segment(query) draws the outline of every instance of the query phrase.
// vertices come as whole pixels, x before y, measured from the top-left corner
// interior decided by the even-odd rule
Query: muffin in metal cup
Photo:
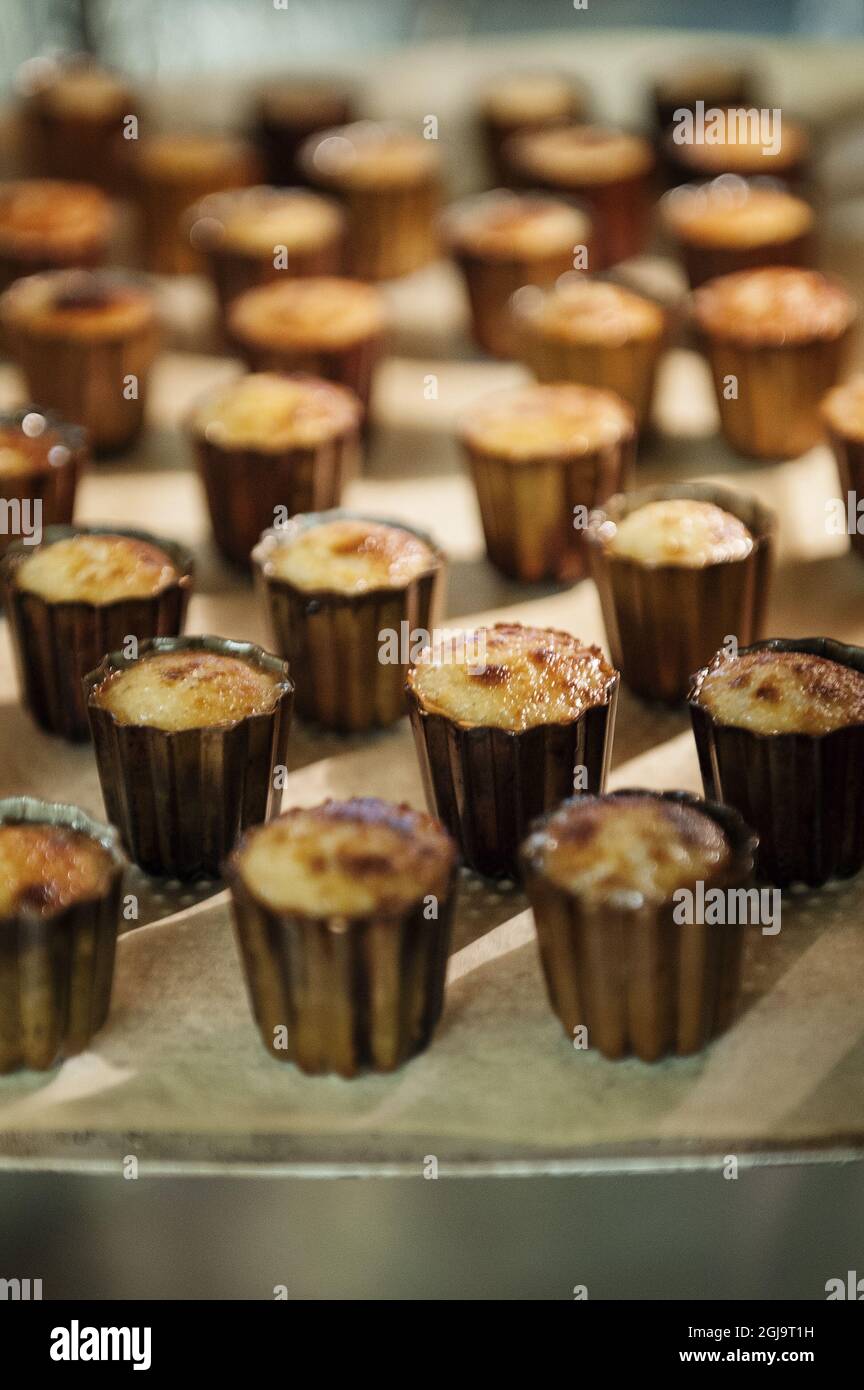
[[[440,223],[445,246],[462,273],[470,305],[473,337],[490,354],[502,357],[517,357],[517,334],[511,311],[511,297],[525,285],[552,286],[560,276],[572,270],[582,255],[586,266],[590,251],[592,229],[589,217],[572,203],[545,195],[517,194],[503,188],[465,199],[447,208]]]
[[[357,798],[290,810],[267,824],[250,829],[231,856],[224,872],[231,890],[235,927],[253,1013],[263,1041],[274,1058],[292,1062],[308,1074],[334,1073],[349,1079],[362,1071],[391,1072],[428,1046],[442,1011],[451,926],[457,890],[457,848],[442,826],[423,813],[374,798]]]
[[[529,583],[551,578],[574,581],[584,574],[586,567],[584,536],[589,512],[625,486],[635,455],[636,427],[633,409],[615,393],[567,382],[499,390],[481,399],[462,419],[459,432],[475,485],[489,558],[503,573]]]
[[[208,195],[188,211],[184,219],[191,245],[203,256],[223,314],[232,300],[247,290],[284,276],[299,277],[339,274],[344,258],[344,216],[336,203],[306,189],[260,186]]]
[[[812,177],[811,140],[805,125],[782,112],[779,119],[773,117],[773,108],[769,108],[771,124],[766,129],[758,109],[759,121],[753,122],[754,111],[735,107],[721,107],[719,120],[708,110],[704,111],[705,133],[722,133],[726,137],[713,140],[686,137],[690,132],[685,124],[668,130],[662,142],[661,156],[671,184],[732,174],[742,177],[767,176],[781,180],[794,190],[806,189]],[[700,133],[695,122],[691,134]]]
[[[428,265],[438,254],[436,218],[441,204],[441,164],[437,142],[396,124],[361,121],[314,134],[301,148],[300,159],[306,179],[313,186],[340,199],[347,215],[347,251],[349,271],[360,279],[377,281],[401,277]]]
[[[109,1012],[125,859],[116,830],[96,821],[75,806],[47,802],[24,796],[0,801],[0,1074],[24,1067],[44,1071],[83,1051],[104,1023]]]
[[[0,184],[0,291],[19,278],[48,270],[98,266],[106,260],[114,227],[114,216],[110,202],[102,191],[91,184],[52,179],[29,179]]]
[[[747,889],[751,882],[756,839],[735,811],[683,792],[631,789],[568,801],[533,828],[520,851],[524,883],[534,914],[541,960],[551,1006],[573,1046],[586,1044],[612,1060],[633,1055],[646,1062],[700,1051],[730,1024],[738,997],[744,931],[737,909],[723,925],[708,925],[695,908],[697,891]],[[689,922],[683,911],[682,889],[694,894]]]
[[[75,741],[89,739],[89,725],[81,680],[106,654],[129,640],[181,633],[193,580],[193,562],[190,553],[177,543],[127,528],[58,526],[46,527],[39,547],[15,543],[0,562],[0,574],[23,703],[37,723],[48,732]]]
[[[0,413],[0,506],[6,510],[6,528],[0,535],[0,558],[16,538],[32,537],[37,544],[45,527],[71,523],[78,481],[89,455],[85,431],[33,406],[16,411]]]
[[[590,517],[586,537],[591,574],[597,586],[612,659],[626,684],[641,697],[671,703],[684,702],[693,672],[731,637],[743,646],[761,634],[773,563],[775,528],[774,515],[754,498],[706,483],[654,486],[613,497]]]
[[[342,79],[316,75],[295,75],[267,83],[258,94],[252,131],[252,135],[269,182],[275,186],[288,187],[307,180],[298,154],[304,142],[317,132],[350,123],[355,115],[356,94]]]
[[[358,397],[348,388],[314,377],[273,373],[251,373],[212,391],[195,407],[189,424],[216,542],[225,558],[248,569],[252,551],[263,531],[297,513],[333,507],[339,504],[344,480],[355,470],[364,409]]]
[[[667,315],[659,304],[622,286],[602,279],[571,272],[547,290],[528,286],[518,291],[511,302],[518,356],[541,382],[574,382],[616,392],[633,407],[640,430],[649,424],[658,366],[664,350],[668,330]]]
[[[368,410],[374,372],[383,348],[386,321],[384,297],[372,286],[342,277],[309,277],[302,279],[286,278],[245,292],[230,304],[226,321],[226,334],[235,350],[253,371],[304,372],[352,388]]]
[[[644,252],[649,238],[655,198],[654,175],[655,158],[650,142],[640,135],[595,125],[572,125],[514,135],[504,146],[504,157],[514,173],[516,186],[578,197],[586,206],[594,227],[592,270],[601,270]]]
[[[218,876],[223,861],[244,829],[267,819],[279,798],[274,786],[274,769],[284,767],[294,688],[286,664],[255,645],[212,636],[158,638],[140,644],[137,657],[111,652],[84,680],[100,782],[108,816],[116,824],[134,861],[148,873],[182,879]]]
[[[429,536],[415,528],[345,510],[332,510],[295,517],[284,527],[267,531],[253,553],[258,587],[265,602],[277,649],[289,663],[296,685],[296,708],[302,717],[329,729],[353,732],[394,723],[406,713],[404,685],[412,651],[424,645],[435,631],[443,601],[445,557]]]
[[[818,442],[823,433],[819,404],[828,389],[838,381],[848,355],[858,310],[852,295],[840,281],[813,270],[770,266],[725,276],[708,282],[693,293],[695,324],[707,356],[713,378],[722,431],[731,446],[746,455],[769,458],[797,457]]]
[[[808,267],[814,265],[816,254],[815,217],[813,208],[774,179],[753,177],[748,180],[728,173],[706,183],[685,184],[666,192],[659,205],[664,228],[681,256],[691,288],[724,275],[767,265]]]
[[[155,298],[149,285],[141,278],[123,271],[52,271],[15,282],[0,298],[0,323],[10,352],[26,379],[30,397],[86,429],[94,451],[114,451],[129,446],[143,426],[149,374],[157,352],[160,337]]]
[[[860,374],[829,391],[823,399],[820,412],[835,458],[843,494],[842,500],[846,514],[846,526],[853,550],[864,558],[864,517],[858,507],[864,496],[864,375]]]
[[[481,95],[478,116],[489,167],[494,178],[506,186],[511,180],[512,174],[506,154],[508,140],[512,135],[570,124],[585,118],[588,105],[587,93],[576,79],[570,75],[547,69],[523,69],[499,74],[488,83]]]
[[[800,882],[816,888],[831,879],[851,877],[864,866],[864,648],[845,645],[827,638],[771,639],[730,653],[721,652],[695,675],[688,700],[706,796],[735,807],[759,835],[759,875],[781,886]]]
[[[577,791],[601,792],[604,788],[613,737],[619,678],[597,647],[587,647],[566,632],[511,623],[450,636],[449,642],[420,655],[406,682],[409,709],[427,802],[458,842],[464,863],[486,877],[515,878],[518,872],[518,848],[533,820]]]

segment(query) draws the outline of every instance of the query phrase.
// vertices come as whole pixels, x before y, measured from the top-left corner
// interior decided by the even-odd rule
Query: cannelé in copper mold
[[[84,681],[100,783],[108,817],[118,827],[132,859],[148,873],[182,879],[218,876],[222,863],[244,829],[268,818],[278,798],[274,783],[275,769],[284,767],[294,691],[287,664],[253,644],[210,636],[157,638],[140,644],[136,657],[110,652]]]
[[[343,79],[316,75],[295,75],[267,83],[258,93],[252,129],[252,136],[270,183],[279,187],[289,187],[306,179],[299,157],[300,148],[308,138],[317,132],[351,123],[355,114],[356,95]]]
[[[796,191],[806,189],[811,182],[813,171],[811,141],[807,126],[783,111],[779,120],[772,119],[773,130],[766,129],[761,120],[755,126],[745,109],[719,106],[720,118],[714,117],[712,108],[704,111],[705,135],[724,133],[727,138],[708,139],[684,138],[689,130],[684,122],[669,129],[663,138],[660,156],[669,182],[673,184],[733,174],[740,177],[767,176],[780,180]],[[693,136],[698,134],[699,112],[694,112]]]
[[[723,175],[709,182],[682,185],[667,192],[658,204],[665,230],[681,257],[692,289],[721,276],[767,265],[809,267],[816,262],[815,214],[812,206],[771,178],[741,178],[736,175]]]
[[[705,794],[736,808],[759,835],[758,874],[780,887],[799,882],[816,888],[831,879],[851,877],[864,866],[864,649],[819,637],[796,639],[773,638],[730,653],[722,652],[694,676],[689,703]]]
[[[45,528],[39,547],[17,542],[0,561],[0,575],[23,703],[37,723],[47,731],[73,741],[89,739],[90,732],[81,678],[96,666],[106,652],[122,647],[131,637],[138,640],[181,633],[193,580],[193,562],[189,551],[174,542],[126,528],[58,526]]]
[[[513,624],[498,624],[451,637],[449,643],[420,655],[406,682],[411,721],[428,805],[457,840],[464,863],[485,877],[516,878],[518,871],[518,847],[533,820],[577,791],[602,792],[611,752],[619,678],[597,647],[586,647],[568,633]]]
[[[195,406],[189,425],[216,543],[225,558],[248,569],[252,550],[263,532],[298,513],[329,509],[339,504],[344,480],[357,470],[363,414],[362,402],[349,388],[312,376],[264,372],[247,374],[211,392]]]
[[[582,577],[587,567],[584,538],[589,512],[625,486],[636,454],[636,423],[632,408],[613,392],[570,382],[503,389],[482,398],[460,421],[459,435],[474,481],[489,559],[505,574],[529,583],[551,578],[572,581]]]
[[[411,526],[334,508],[320,513],[296,516],[286,526],[266,531],[253,553],[257,583],[268,612],[277,650],[288,660],[296,686],[296,710],[302,717],[326,728],[347,732],[392,724],[406,713],[404,685],[412,649],[423,645],[435,631],[443,601],[445,557],[429,536]]]
[[[109,1012],[125,859],[116,830],[92,819],[79,808],[25,797],[0,799],[0,1074],[24,1067],[43,1071],[83,1051],[104,1023]]]
[[[860,505],[864,497],[864,376],[859,374],[828,392],[821,404],[821,418],[834,454],[841,486],[845,525],[852,549],[864,558],[864,518]]]
[[[391,1072],[428,1046],[441,1013],[457,880],[457,848],[442,826],[424,813],[368,797],[291,810],[244,835],[225,868],[231,892],[236,933],[253,1013],[264,1044],[275,1059],[292,1062],[308,1074],[335,1073],[348,1079],[363,1071]]]
[[[38,539],[45,527],[72,522],[78,480],[89,456],[86,432],[78,426],[70,425],[52,414],[31,406],[16,411],[0,413],[0,497],[10,515],[9,529],[5,535],[0,535],[0,558],[17,537],[23,540],[25,534]],[[14,509],[18,507],[17,523]]]
[[[775,530],[774,515],[754,498],[709,484],[683,483],[641,489],[614,497],[590,516],[586,537],[591,573],[597,586],[612,662],[629,688],[644,698],[673,703],[685,701],[693,672],[732,637],[743,646],[761,635],[773,562]]]
[[[506,155],[507,142],[512,135],[570,124],[585,117],[588,104],[587,93],[572,75],[548,69],[521,69],[499,74],[489,82],[480,96],[478,120],[490,170],[496,180],[506,185],[511,181],[512,171]]]
[[[114,216],[110,202],[103,192],[92,184],[56,179],[25,179],[0,184],[0,290],[6,289],[16,279],[45,271],[100,265],[106,260],[114,227]]]
[[[626,789],[603,796],[570,800],[533,827],[521,850],[522,878],[533,910],[542,967],[550,1003],[574,1049],[587,1046],[614,1060],[631,1055],[650,1063],[670,1054],[685,1055],[700,1051],[730,1024],[738,998],[744,930],[738,911],[723,925],[708,925],[695,908],[697,891],[746,889],[751,882],[756,839],[735,810],[681,792]],[[694,894],[689,923],[681,907],[680,889]]]

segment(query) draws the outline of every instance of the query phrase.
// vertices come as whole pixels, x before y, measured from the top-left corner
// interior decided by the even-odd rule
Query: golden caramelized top
[[[4,322],[12,327],[23,326],[28,331],[45,337],[92,341],[107,341],[144,331],[156,324],[155,305],[152,295],[142,287],[113,273],[109,275],[97,271],[76,270],[48,272],[17,281],[5,293],[0,301],[0,313]]]
[[[688,498],[672,498],[650,502],[632,511],[614,526],[604,543],[608,554],[648,566],[667,566],[695,568],[744,559],[753,550],[754,540],[750,531],[738,517],[712,503]]]
[[[247,374],[212,392],[197,406],[192,418],[192,429],[215,446],[226,449],[249,449],[265,453],[278,453],[294,448],[310,448],[358,429],[361,412],[359,401],[349,389],[317,378],[264,372]]]
[[[396,526],[366,520],[337,519],[310,526],[270,551],[267,562],[267,573],[305,591],[324,590],[345,594],[358,594],[372,590],[405,588],[413,579],[434,569],[439,561],[431,549],[419,536]]]
[[[747,83],[747,74],[737,66],[722,62],[689,59],[686,63],[676,66],[661,74],[655,81],[655,94],[665,102],[677,101],[683,105],[700,99],[711,105],[723,104],[723,97],[730,97],[736,101]]]
[[[636,895],[646,901],[660,903],[669,900],[676,891],[713,877],[731,861],[729,838],[713,818],[691,806],[646,795],[578,799],[565,805],[553,815],[542,833],[541,867],[547,876],[565,890],[590,900],[605,900],[622,895]]]
[[[343,86],[318,77],[305,78],[296,74],[287,79],[278,79],[266,85],[260,95],[261,110],[268,119],[297,125],[304,129],[318,129],[340,122],[351,95]]]
[[[831,389],[825,396],[822,403],[822,413],[831,428],[841,435],[858,440],[864,440],[864,375],[857,375],[846,382]]]
[[[813,229],[814,212],[807,203],[782,189],[749,185],[737,176],[727,175],[703,186],[685,186],[671,191],[662,203],[664,222],[675,235],[686,242],[713,248],[755,248],[790,241],[805,235]]]
[[[284,246],[289,253],[308,250],[333,241],[341,234],[343,222],[339,209],[332,202],[304,189],[252,190],[217,196],[213,201],[214,217],[218,223],[212,239],[222,247],[253,258],[273,259],[275,248]],[[201,209],[202,216],[207,214],[207,207]]]
[[[15,571],[15,583],[19,589],[37,595],[49,603],[80,602],[98,606],[125,599],[146,598],[156,595],[176,581],[178,573],[167,553],[149,542],[124,535],[83,533],[39,546]]]
[[[511,148],[513,159],[524,173],[567,186],[600,185],[644,174],[654,166],[654,156],[650,143],[642,137],[620,130],[591,125],[572,125],[526,132],[514,137]]]
[[[363,121],[333,129],[312,137],[304,148],[304,159],[314,179],[344,190],[368,190],[404,187],[425,183],[438,177],[439,159],[436,143],[417,134],[369,121]]]
[[[37,432],[29,433],[19,425],[0,425],[0,479],[44,473],[66,462],[71,454],[57,430],[46,428],[42,428]],[[34,415],[34,419],[42,418]]]
[[[851,725],[864,723],[864,675],[851,667],[807,653],[780,650],[760,649],[720,660],[702,680],[697,699],[718,723],[746,729],[759,734],[788,733],[818,735]]]
[[[245,143],[232,137],[215,133],[166,133],[147,137],[135,142],[136,169],[140,176],[162,182],[196,182],[200,179],[218,179],[223,176],[229,181],[239,171],[245,174],[252,165],[251,152]]]
[[[462,423],[462,438],[472,450],[518,461],[571,457],[610,446],[633,435],[635,427],[632,409],[613,392],[577,384],[557,383],[532,385],[497,391],[479,402]]]
[[[25,257],[72,255],[78,247],[86,247],[106,239],[111,230],[112,216],[109,200],[97,187],[88,184],[47,179],[35,179],[0,184],[0,250],[7,254]]]
[[[0,826],[0,918],[13,916],[19,912],[35,913],[42,917],[49,917],[72,904],[99,898],[106,892],[114,871],[114,862],[105,847],[84,832],[59,825],[41,825],[29,821]]]
[[[343,802],[329,801],[313,808],[296,808],[247,833],[237,853],[238,868],[246,887],[272,910],[322,916],[337,914],[353,916],[402,914],[429,894],[442,900],[448,894],[455,858],[455,846],[441,826],[427,815],[374,798],[354,798]]]
[[[246,291],[231,304],[228,313],[229,328],[239,337],[277,348],[322,349],[338,348],[380,334],[384,326],[384,300],[372,285],[341,277],[309,277],[294,279],[285,279]]]
[[[255,715],[273,713],[281,692],[278,677],[248,660],[216,651],[189,648],[170,652],[147,652],[137,661],[106,676],[94,690],[91,698],[95,704],[111,713],[118,723],[147,726],[171,732],[233,724]]]
[[[124,83],[112,73],[90,63],[62,66],[36,93],[36,98],[42,109],[57,117],[101,121],[121,116],[127,109],[130,94]]]
[[[421,707],[429,713],[439,714],[463,724],[521,731],[540,725],[574,722],[588,707],[607,703],[614,672],[598,647],[585,646],[567,632],[511,624],[497,624],[470,634],[464,648],[470,655],[468,660],[450,660],[451,652],[445,646],[440,655],[426,651],[409,674],[408,681]]]
[[[562,277],[553,289],[546,291],[531,287],[518,293],[516,311],[521,324],[536,336],[566,343],[613,347],[638,339],[658,338],[666,327],[663,310],[655,303],[619,285],[574,274]]]
[[[806,131],[801,125],[783,117],[779,124],[773,123],[767,140],[762,138],[762,131],[749,120],[732,115],[727,123],[728,139],[711,142],[673,144],[676,158],[700,171],[715,173],[733,172],[744,176],[753,175],[779,174],[809,155],[809,141]],[[706,135],[710,122],[706,111]]]
[[[488,118],[503,125],[515,125],[542,122],[574,115],[581,103],[571,81],[563,75],[551,72],[529,72],[502,74],[491,83],[483,94],[481,103],[482,109]]]
[[[694,293],[694,305],[697,322],[702,329],[713,336],[748,343],[779,345],[838,338],[849,328],[857,313],[855,301],[843,285],[817,271],[788,267],[765,267],[735,273],[710,281]]]
[[[445,221],[446,231],[454,249],[497,260],[530,259],[569,253],[585,243],[590,233],[590,222],[584,214],[562,201],[535,195],[518,195],[502,189],[460,202],[449,209]]]

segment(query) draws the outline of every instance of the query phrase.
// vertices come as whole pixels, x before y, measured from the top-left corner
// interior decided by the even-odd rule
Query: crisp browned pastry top
[[[514,299],[514,308],[519,326],[533,337],[564,343],[612,348],[637,340],[660,338],[665,328],[665,313],[656,303],[619,285],[573,273],[561,277],[553,289],[545,291],[536,287],[526,287]]]
[[[654,156],[650,143],[642,137],[620,130],[593,125],[572,125],[526,132],[512,137],[508,147],[520,169],[539,178],[576,186],[608,183],[645,174],[654,166]]]
[[[15,583],[19,590],[34,594],[51,603],[78,602],[101,605],[124,599],[153,597],[177,580],[177,569],[167,553],[152,543],[124,535],[83,533],[39,546],[15,570]]]
[[[491,456],[509,458],[515,462],[574,457],[611,445],[634,435],[635,427],[632,409],[614,392],[571,383],[533,385],[497,391],[479,401],[463,419],[461,435],[471,449]]]
[[[571,116],[581,103],[570,79],[562,74],[551,72],[518,71],[501,75],[488,84],[481,96],[481,109],[488,119],[503,126],[516,126]]]
[[[320,916],[338,914],[360,916],[373,913],[385,916],[400,913],[428,897],[439,900],[447,893],[455,860],[455,845],[434,819],[405,805],[393,805],[375,798],[355,798],[342,802],[333,800],[312,808],[296,808],[246,834],[236,857],[242,879],[253,895],[274,910]]]
[[[106,891],[114,869],[112,857],[102,845],[85,833],[56,825],[26,822],[0,824],[0,920],[21,911],[48,917],[72,904],[101,897]]]
[[[151,293],[141,285],[118,274],[83,270],[44,272],[16,282],[4,293],[0,302],[0,318],[9,327],[48,338],[72,339],[83,343],[121,340],[154,327],[156,320],[155,302]]]
[[[788,267],[765,267],[739,272],[710,281],[694,293],[696,323],[709,335],[745,343],[777,346],[838,338],[849,328],[857,313],[855,300],[841,283],[817,271]]]
[[[749,121],[732,117],[727,123],[730,138],[671,145],[677,159],[707,173],[735,172],[744,175],[780,174],[809,155],[809,138],[803,126],[784,117],[773,132],[766,132],[768,139],[763,139],[761,128],[754,128]],[[740,108],[726,108],[734,113]],[[774,148],[775,137],[780,143]]]
[[[384,300],[375,288],[362,282],[340,277],[310,277],[282,280],[247,291],[233,302],[227,315],[230,330],[241,338],[277,348],[338,349],[380,334],[384,326]]]
[[[611,555],[652,567],[669,566],[696,568],[743,559],[752,551],[754,543],[751,532],[738,517],[713,503],[689,498],[668,498],[647,503],[633,510],[617,523],[607,522],[604,534],[605,549]]]
[[[272,713],[281,689],[277,676],[250,661],[221,652],[197,649],[180,649],[172,652],[147,652],[136,662],[109,674],[95,687],[92,696],[93,703],[112,714],[117,723],[147,726],[169,731],[229,725],[254,715]]]
[[[274,373],[249,373],[211,392],[195,408],[191,422],[193,431],[217,447],[228,450],[250,449],[259,452],[276,454],[292,448],[312,448],[358,428],[362,412],[360,402],[348,388],[315,377]]]
[[[780,188],[754,186],[732,174],[705,185],[687,185],[671,191],[662,202],[664,220],[672,232],[685,242],[712,248],[749,249],[790,241],[809,233],[814,225],[814,211],[805,201]]]
[[[109,233],[112,222],[111,206],[105,195],[96,187],[89,184],[46,179],[36,179],[0,184],[0,250],[7,254],[33,257],[72,254],[76,248],[102,241]]]
[[[699,686],[697,699],[718,724],[743,728],[759,734],[792,733],[818,735],[852,725],[864,723],[864,675],[853,668],[809,653],[764,648],[724,658],[711,667]]]
[[[336,189],[362,191],[415,186],[437,178],[440,161],[436,142],[414,133],[369,121],[362,121],[328,130],[310,138],[303,151],[304,162],[315,180]]]
[[[266,566],[268,575],[285,580],[301,590],[357,594],[379,589],[404,589],[413,579],[436,568],[438,561],[432,549],[418,536],[400,527],[367,520],[344,518],[313,524],[287,539],[269,552]]]
[[[452,249],[495,260],[532,259],[575,252],[576,247],[585,244],[590,232],[588,217],[564,201],[529,194],[521,195],[504,190],[497,190],[456,204],[448,209],[442,225]]]
[[[66,462],[70,456],[69,449],[63,441],[59,432],[50,428],[43,428],[37,432],[29,433],[19,425],[0,425],[0,479],[43,473]]]

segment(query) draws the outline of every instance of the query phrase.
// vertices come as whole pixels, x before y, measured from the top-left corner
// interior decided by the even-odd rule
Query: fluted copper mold
[[[733,635],[741,646],[756,640],[762,632],[772,570],[775,538],[774,515],[754,498],[706,483],[654,486],[614,497],[590,517],[586,537],[591,573],[597,586],[612,660],[628,687],[644,698],[670,703],[685,701],[693,672],[701,666]],[[649,566],[608,553],[605,542],[609,527],[649,502],[679,498],[710,502],[737,517],[749,530],[755,543],[747,557],[699,567]]]
[[[709,280],[740,271],[767,266],[794,266],[808,268],[816,265],[817,243],[814,226],[795,236],[757,245],[712,245],[689,238],[675,227],[671,217],[664,217],[665,229],[683,264],[691,288],[696,288]],[[712,179],[688,184],[664,194],[659,205],[661,216],[669,202],[685,193],[712,186]],[[750,178],[739,183],[756,188],[784,189],[782,182],[769,178]]]
[[[238,863],[242,841],[224,869],[231,892],[236,936],[244,968],[251,1008],[264,1045],[276,1060],[292,1062],[307,1074],[334,1073],[349,1079],[364,1071],[391,1072],[428,1047],[441,1015],[457,888],[456,849],[446,894],[438,903],[436,919],[427,918],[424,898],[400,915],[313,915],[275,910],[259,899],[245,883]],[[276,1046],[277,1030],[285,1030],[287,1047]]]
[[[573,794],[576,768],[586,769],[586,790],[596,794],[604,789],[611,754],[620,677],[616,671],[608,682],[605,702],[585,709],[575,720],[558,724],[537,725],[522,731],[466,724],[424,708],[409,679],[406,686],[411,722],[428,806],[457,840],[464,864],[487,878],[518,878],[518,849],[532,821]]]
[[[864,497],[864,440],[839,430],[826,418],[823,411],[823,421],[835,459],[842,490],[844,502],[850,493],[854,493],[857,499]],[[861,517],[855,512],[856,529],[850,530],[849,536],[851,548],[864,559],[864,534],[857,529],[857,524]]]
[[[724,654],[720,653],[693,677],[689,705],[705,795],[735,808],[759,835],[759,875],[780,887],[799,882],[816,888],[831,879],[852,877],[864,866],[864,724],[846,726],[821,735],[794,733],[762,734],[718,722],[699,700],[703,679],[716,668]],[[864,649],[819,637],[798,639],[769,639],[739,650],[740,655],[753,650],[802,652],[830,660],[864,673]]]
[[[0,824],[36,823],[60,826],[86,834],[98,842],[109,852],[114,866],[107,889],[101,896],[75,903],[47,916],[22,908],[0,920],[0,1074],[22,1067],[45,1071],[64,1059],[82,1052],[106,1020],[109,1011],[125,859],[115,829],[91,819],[80,808],[23,797],[0,799]]]
[[[383,350],[385,338],[383,333],[371,334],[358,341],[334,348],[325,349],[312,346],[268,344],[236,331],[229,313],[226,323],[226,335],[231,346],[251,370],[258,372],[275,371],[313,375],[346,386],[357,394],[363,405],[364,411],[368,410],[374,373]]]
[[[287,664],[253,644],[211,636],[155,638],[140,644],[138,659],[116,651],[106,655],[97,668],[87,674],[83,681],[101,788],[108,818],[117,826],[133,860],[149,874],[182,879],[219,875],[223,862],[241,833],[249,826],[268,819],[279,799],[274,787],[274,769],[285,764],[294,689]],[[94,700],[96,689],[106,678],[150,654],[191,650],[212,651],[248,661],[278,677],[278,696],[272,711],[248,716],[231,724],[170,731],[150,726],[120,723]]]
[[[142,598],[125,598],[101,605],[82,602],[52,602],[17,588],[16,572],[35,549],[20,542],[11,547],[0,562],[3,597],[11,632],[22,702],[42,729],[71,741],[85,741],[91,736],[81,678],[96,666],[105,653],[121,647],[130,635],[141,641],[154,637],[176,635],[182,631],[193,580],[193,561],[190,552],[175,542],[130,528],[53,526],[44,529],[43,546],[81,534],[103,534],[123,536],[153,544],[166,554],[176,570],[176,579],[157,594]]]
[[[252,146],[239,139],[225,150],[220,168],[205,159],[200,170],[185,169],[182,177],[170,177],[149,166],[139,146],[131,163],[130,178],[132,189],[140,214],[143,261],[148,270],[161,274],[195,273],[201,271],[201,261],[183,232],[183,218],[188,208],[208,194],[222,190],[251,186],[260,182],[261,169],[257,155]]]
[[[296,709],[303,718],[335,731],[352,732],[390,725],[406,714],[404,691],[407,664],[381,662],[381,631],[394,631],[401,640],[406,631],[414,644],[416,632],[431,633],[436,625],[443,600],[445,557],[431,538],[422,531],[400,522],[341,509],[293,517],[286,527],[265,531],[253,553],[256,581],[267,610],[277,650],[288,661],[296,686]],[[402,587],[371,590],[360,594],[342,594],[327,590],[303,590],[272,573],[269,561],[274,551],[309,527],[341,519],[369,521],[394,526],[420,538],[433,552],[434,565]]]
[[[29,515],[31,521],[35,521],[35,504],[39,504],[41,511],[40,529],[55,525],[71,523],[79,477],[88,460],[87,436],[85,431],[35,407],[31,406],[14,412],[0,412],[0,432],[7,430],[19,431],[24,420],[38,414],[44,422],[44,432],[57,436],[57,446],[53,447],[47,468],[14,475],[0,475],[0,499],[6,503],[20,503],[22,519]],[[0,534],[0,558],[14,541],[9,534]]]
[[[686,1055],[700,1051],[728,1026],[734,1014],[739,991],[744,927],[737,925],[678,924],[674,920],[672,899],[656,904],[626,896],[598,902],[556,885],[542,870],[542,850],[547,817],[534,827],[521,850],[523,880],[534,914],[540,956],[550,1004],[571,1043],[578,1028],[586,1027],[588,1044],[613,1061],[631,1055],[652,1063],[669,1054]],[[726,869],[705,879],[705,889],[746,887],[751,883],[756,839],[735,811],[683,792],[652,792],[630,788],[609,794],[605,801],[648,796],[689,806],[711,816],[727,835],[732,853]]]
[[[463,435],[462,442],[474,482],[489,559],[502,573],[525,582],[538,582],[545,579],[576,580],[586,574],[585,528],[575,526],[575,508],[592,510],[625,487],[637,454],[635,416],[630,434],[606,446],[563,457],[529,460],[494,455],[476,447]]]
[[[355,94],[342,86],[315,80],[315,89],[310,92],[308,101],[296,103],[288,113],[266,90],[260,97],[253,126],[253,137],[270,184],[281,187],[308,181],[299,157],[300,149],[306,140],[319,131],[347,124],[355,118]]]
[[[487,164],[494,180],[505,187],[514,180],[514,174],[508,154],[508,142],[512,136],[586,120],[589,102],[587,93],[574,82],[568,92],[562,91],[562,98],[557,112],[532,119],[515,114],[508,119],[503,113],[499,115],[486,104],[481,107],[478,117],[481,138],[485,147]]]
[[[338,507],[345,481],[357,470],[363,412],[359,399],[354,426],[313,446],[277,450],[223,447],[193,429],[192,438],[216,544],[223,555],[233,563],[249,569],[252,552],[263,532],[271,529],[278,512],[283,510],[290,516]]]

